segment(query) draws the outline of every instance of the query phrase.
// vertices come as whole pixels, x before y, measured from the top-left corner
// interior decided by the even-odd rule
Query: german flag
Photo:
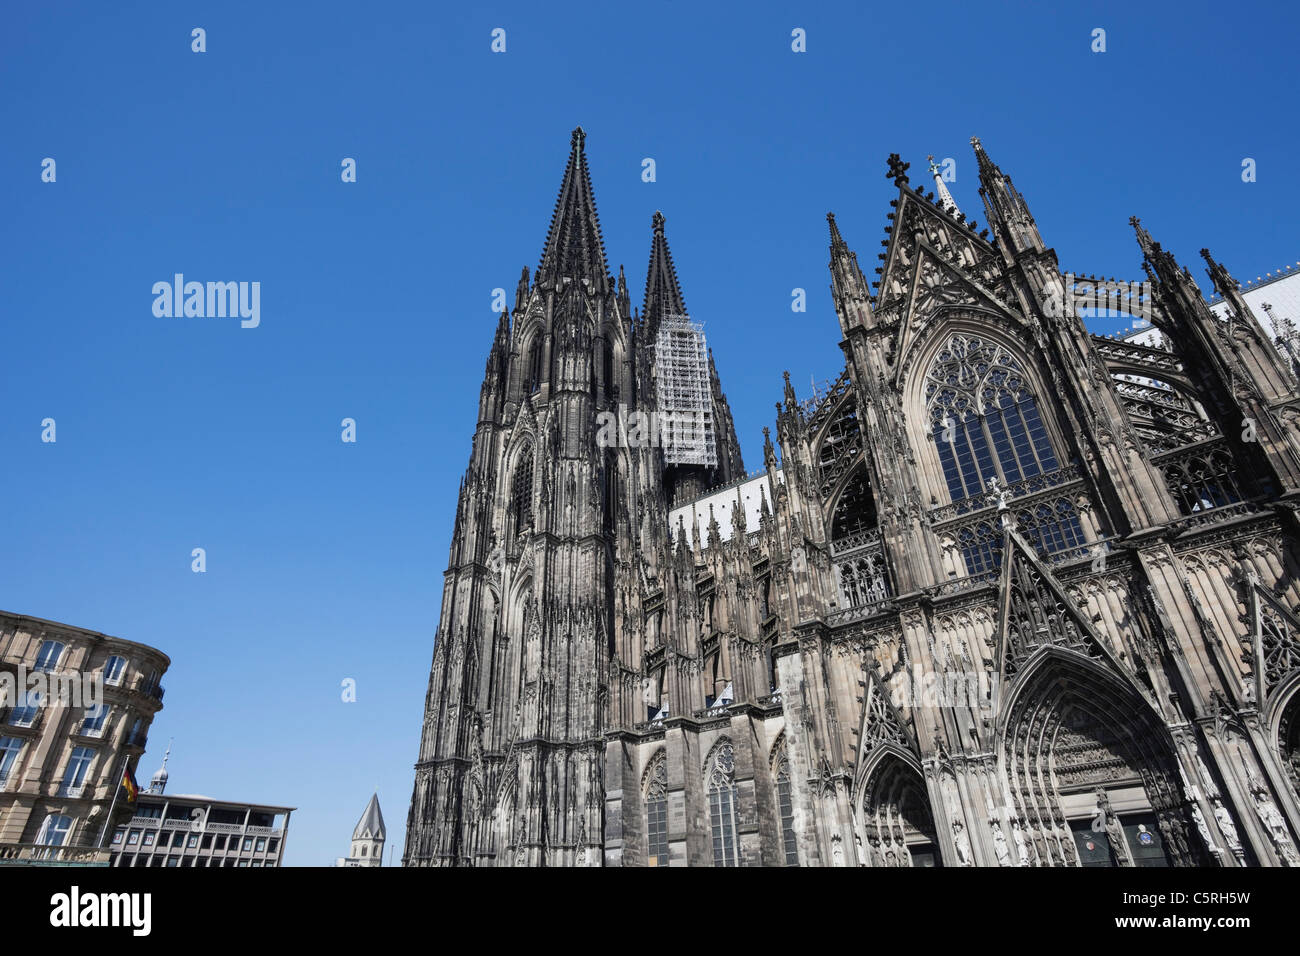
[[[124,770],[121,786],[125,791],[128,803],[135,803],[138,796],[138,785],[135,780],[131,771],[128,768]]]

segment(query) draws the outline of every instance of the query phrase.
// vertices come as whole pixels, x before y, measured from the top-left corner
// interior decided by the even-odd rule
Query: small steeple
[[[159,769],[152,776],[147,792],[153,794],[164,794],[169,777],[166,767],[169,759],[171,746],[174,738],[171,738],[165,752],[162,764]]]
[[[929,170],[933,177],[936,185],[936,194],[941,209],[946,213],[953,216],[959,215],[960,211],[943,180],[941,167],[936,163],[933,155],[928,155]]]
[[[613,281],[610,277],[585,155],[585,132],[579,127],[572,132],[571,149],[536,277],[539,283],[553,283],[562,278],[588,279],[598,286],[604,281]]]
[[[386,830],[376,791],[371,797],[353,833],[353,840],[373,840],[384,841],[386,837]]]

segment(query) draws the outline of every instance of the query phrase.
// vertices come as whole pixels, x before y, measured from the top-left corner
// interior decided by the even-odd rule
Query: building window
[[[268,841],[268,852],[273,853],[277,852],[279,839],[273,838]]]
[[[197,848],[199,844],[199,834],[191,834],[188,839],[187,844],[187,848]]]
[[[1206,455],[1196,456],[1166,464],[1162,469],[1169,489],[1183,514],[1188,515],[1241,501],[1242,497],[1235,475],[1239,472],[1230,454],[1223,448]]]
[[[119,845],[122,843],[123,835],[123,830],[117,830],[114,834],[112,841],[113,845]]]
[[[663,751],[658,751],[652,762],[646,794],[647,832],[647,865],[654,867],[669,865],[669,852],[667,826],[667,785],[666,758]]]
[[[99,737],[103,735],[105,723],[109,713],[109,708],[102,703],[86,711],[84,720],[81,729],[81,735],[91,737]]]
[[[53,671],[57,665],[65,648],[63,643],[51,640],[43,641],[39,650],[35,667],[35,671]]]
[[[133,829],[129,831],[127,839],[127,844],[133,846],[139,844],[141,833],[138,829]]]
[[[258,838],[256,842],[256,846],[255,848],[257,852],[264,852],[266,849],[266,838]]]
[[[530,529],[532,524],[533,473],[533,455],[531,448],[523,453],[515,469],[511,489],[511,506],[515,534],[522,533]]]
[[[242,850],[245,851],[250,851],[252,847],[252,842],[253,842],[251,837],[245,837],[243,841]]]
[[[37,690],[24,694],[20,692],[17,696],[20,698],[21,702],[13,708],[8,722],[14,727],[27,728],[32,727],[36,721],[40,711],[41,694]]]
[[[73,821],[70,816],[58,814],[49,814],[43,822],[36,839],[36,844],[50,846],[61,846],[65,844],[71,832]]]
[[[724,739],[713,751],[706,780],[709,796],[710,820],[714,866],[739,866],[738,845],[736,830],[736,791],[734,775],[734,753],[731,743]]]
[[[157,834],[157,831],[146,831],[143,836],[143,846],[150,846],[154,845]]]
[[[528,370],[526,391],[531,394],[539,390],[542,380],[542,337],[539,333],[534,338],[529,351],[527,365]]]
[[[951,500],[955,502],[986,492],[989,480],[997,477],[1003,486],[1060,468],[1020,363],[1002,346],[973,335],[953,334],[933,362],[926,377],[927,408]]]
[[[0,737],[0,788],[4,785],[12,769],[16,763],[23,746],[22,740],[12,737]]]
[[[213,834],[205,834],[202,840],[201,847],[206,850],[211,848],[213,840]]]
[[[73,750],[66,769],[59,795],[75,798],[80,797],[84,786],[86,775],[95,756],[95,751],[88,747],[77,747]]]
[[[109,657],[105,665],[104,670],[103,679],[105,684],[111,686],[116,686],[120,684],[124,676],[126,666],[126,662],[125,658],[115,655]]]
[[[778,810],[780,815],[782,839],[785,863],[788,867],[799,865],[797,850],[797,840],[794,828],[792,793],[789,765],[784,738],[782,739],[777,754],[775,769]]]

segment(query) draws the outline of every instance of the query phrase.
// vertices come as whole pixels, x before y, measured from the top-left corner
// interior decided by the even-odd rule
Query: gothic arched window
[[[653,867],[669,865],[669,853],[667,831],[667,782],[666,761],[665,752],[660,749],[652,759],[651,767],[647,775],[646,798],[647,832],[647,865]]]
[[[734,753],[730,741],[724,740],[715,747],[710,760],[705,781],[709,796],[710,823],[714,866],[729,867],[739,866],[738,846],[736,822],[736,789],[734,771]]]
[[[527,373],[526,382],[526,392],[530,394],[537,391],[540,387],[542,380],[542,337],[539,333],[534,338],[528,350],[526,366]]]
[[[1003,346],[971,334],[955,332],[935,358],[926,376],[927,409],[947,485],[954,502],[983,493],[991,479],[997,478],[1003,486],[1034,476],[1055,471],[1060,467],[1019,361]]]
[[[514,533],[518,534],[528,531],[532,524],[533,457],[532,450],[528,449],[523,453],[516,466],[511,485],[511,512]]]
[[[777,748],[774,760],[774,767],[785,864],[789,866],[798,866],[797,842],[794,827],[791,780],[786,745],[783,736]]]

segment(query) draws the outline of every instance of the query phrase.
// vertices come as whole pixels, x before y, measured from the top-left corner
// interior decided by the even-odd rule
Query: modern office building
[[[155,648],[73,626],[0,611],[0,864],[106,864],[110,809],[124,773],[131,772],[145,748],[150,724],[163,705],[161,678],[171,663],[167,656]],[[124,798],[113,808],[115,818],[131,811]]]
[[[149,789],[139,795],[134,815],[117,828],[111,840],[111,866],[231,867],[279,867],[283,858],[290,815],[297,808],[218,800],[206,796],[182,794],[168,796],[164,793],[168,777],[165,757],[163,766],[152,778]]]

